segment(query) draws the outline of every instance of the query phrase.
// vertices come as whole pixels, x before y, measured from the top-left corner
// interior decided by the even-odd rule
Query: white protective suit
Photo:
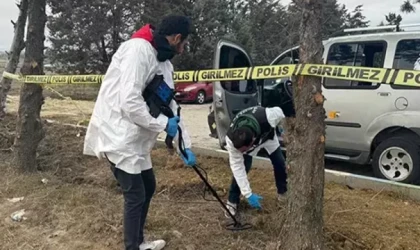
[[[103,81],[98,95],[87,131],[84,146],[84,154],[95,156],[102,160],[106,156],[118,168],[130,174],[137,174],[152,167],[151,157],[150,153],[156,142],[159,134],[165,130],[169,119],[162,114],[156,119],[149,114],[149,109],[143,98],[142,93],[149,82],[154,78],[155,74],[163,74],[165,80],[169,87],[174,88],[173,75],[173,67],[170,61],[161,62],[157,61],[157,52],[150,42],[144,39],[130,39],[122,44],[114,55]],[[181,118],[179,124],[183,132],[185,148],[191,148],[191,142]],[[175,115],[177,111],[177,104],[172,100],[172,108]]]
[[[226,148],[229,154],[229,160],[230,166],[237,184],[241,191],[241,193],[245,198],[249,198],[251,196],[252,192],[247,176],[246,170],[245,168],[243,155],[247,154],[251,156],[256,156],[262,148],[266,149],[267,153],[271,154],[280,147],[278,136],[275,134],[274,138],[263,143],[259,145],[251,152],[246,152],[242,153],[234,147],[233,143],[228,136],[225,137],[226,141]],[[267,119],[272,128],[276,128],[279,124],[285,117],[282,110],[278,107],[274,107],[270,108],[265,108]]]

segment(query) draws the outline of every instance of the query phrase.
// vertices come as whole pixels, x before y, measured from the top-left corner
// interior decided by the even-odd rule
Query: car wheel
[[[392,137],[380,143],[374,152],[372,165],[373,165],[374,174],[379,178],[386,179],[393,181],[407,183],[416,183],[420,181],[420,147],[411,139],[405,136],[399,137]]]
[[[200,104],[204,104],[206,100],[206,95],[204,91],[199,91],[196,98],[196,103]]]

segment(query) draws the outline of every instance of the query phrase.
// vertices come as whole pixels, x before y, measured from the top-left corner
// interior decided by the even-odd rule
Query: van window
[[[355,66],[379,68],[383,68],[386,52],[386,42],[361,42],[359,43],[337,44],[333,44],[330,48],[327,59],[327,64],[347,66]],[[345,80],[327,78],[323,81],[326,88],[337,89],[374,89],[379,87],[379,83]]]
[[[222,46],[220,54],[221,58],[220,59],[220,69],[227,68],[232,68],[251,67],[251,64],[246,55],[241,51],[235,48],[228,46]],[[224,89],[229,92],[242,94],[245,93],[253,93],[257,91],[257,85],[255,80],[231,80],[229,81],[222,81],[221,84]]]
[[[393,68],[397,69],[410,70],[420,70],[420,39],[413,39],[411,40],[404,40],[400,41],[397,45],[396,51],[393,63]],[[410,89],[414,88],[418,89],[420,87],[396,85],[391,85],[392,88],[397,89]]]

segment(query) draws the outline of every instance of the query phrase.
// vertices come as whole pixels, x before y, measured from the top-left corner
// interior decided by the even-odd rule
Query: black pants
[[[287,192],[287,175],[285,165],[285,161],[280,147],[272,153],[269,157],[272,163],[274,170],[274,176],[278,194],[283,194]],[[229,192],[229,197],[228,199],[230,203],[239,204],[241,192],[239,187],[236,182],[235,178],[233,176]],[[247,174],[250,170],[252,165],[252,156],[244,155],[244,163]]]
[[[124,199],[124,242],[126,250],[139,250],[139,246],[144,240],[144,227],[148,213],[149,205],[156,188],[156,182],[153,169],[151,169],[144,171],[140,174],[129,174],[115,167],[115,165],[111,163],[111,169],[121,188],[122,188]]]

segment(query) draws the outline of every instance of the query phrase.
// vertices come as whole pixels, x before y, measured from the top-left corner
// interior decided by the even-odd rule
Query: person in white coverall
[[[252,158],[257,155],[260,150],[264,148],[268,153],[274,169],[274,176],[279,200],[282,200],[287,190],[287,174],[284,159],[277,134],[277,127],[281,121],[285,116],[281,108],[278,107],[266,108],[259,106],[250,107],[238,113],[232,121],[226,136],[226,148],[229,154],[229,161],[233,176],[229,192],[227,207],[232,214],[235,216],[240,199],[241,194],[245,197],[250,205],[254,208],[261,209],[260,201],[262,197],[252,191],[247,176],[252,164]],[[226,212],[225,217],[230,217]]]
[[[145,241],[143,231],[151,199],[155,191],[155,177],[152,167],[151,152],[157,140],[159,133],[166,131],[169,136],[177,138],[177,126],[181,127],[187,155],[187,159],[181,156],[186,165],[195,165],[195,156],[190,149],[191,145],[189,136],[180,118],[176,116],[170,119],[162,114],[155,118],[150,115],[148,107],[142,95],[145,88],[157,74],[164,76],[164,80],[170,88],[174,89],[173,74],[173,67],[170,61],[176,54],[182,53],[191,30],[191,23],[187,17],[179,16],[171,16],[164,18],[157,30],[151,25],[146,25],[139,30],[127,41],[123,42],[115,54],[103,80],[86,134],[83,154],[95,156],[101,159],[105,158],[110,162],[113,173],[123,191],[124,199],[124,242],[126,250],[160,250],[166,245],[165,240]],[[177,105],[173,100],[170,106],[176,115]]]

